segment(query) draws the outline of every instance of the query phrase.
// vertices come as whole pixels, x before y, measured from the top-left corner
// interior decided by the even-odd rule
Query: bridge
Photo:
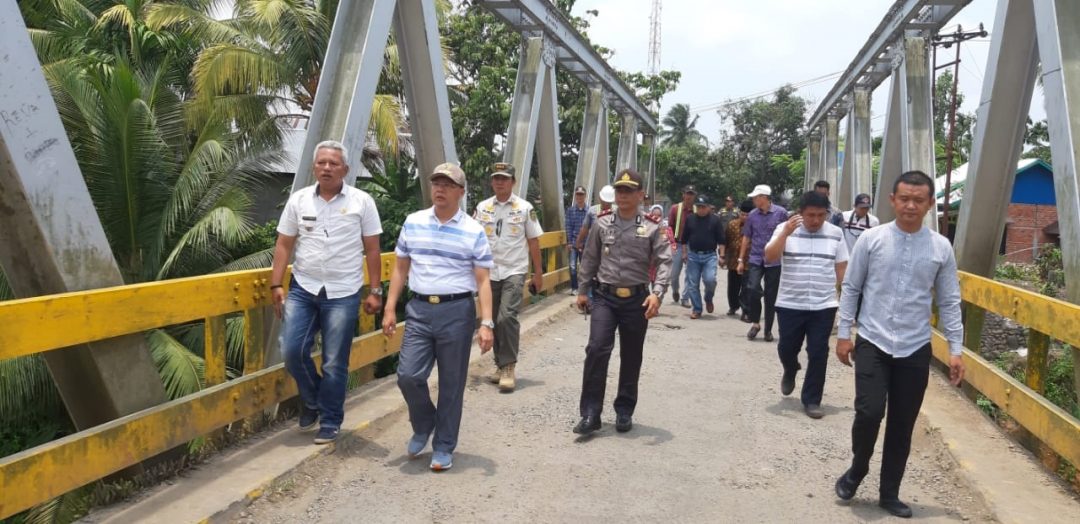
[[[594,191],[611,177],[607,124],[613,111],[622,124],[615,169],[637,166],[639,139],[648,153],[655,146],[656,120],[558,11],[544,0],[482,0],[483,4],[523,35],[522,57],[503,157],[519,166],[537,165],[544,213],[546,271],[537,310],[551,310],[529,335],[522,391],[499,397],[477,386],[467,397],[466,428],[459,471],[493,487],[486,491],[455,486],[461,498],[400,515],[404,518],[467,520],[604,517],[698,520],[876,520],[869,507],[837,508],[828,496],[830,479],[842,464],[851,397],[849,372],[833,365],[827,393],[832,408],[821,426],[795,416],[775,391],[775,357],[770,346],[737,340],[741,325],[725,318],[689,324],[677,309],[667,305],[647,341],[644,397],[655,397],[628,438],[602,433],[594,442],[575,442],[568,433],[572,411],[565,410],[584,344],[585,324],[558,306],[566,281],[555,69],[569,71],[590,89],[575,183]],[[0,360],[42,354],[78,432],[0,459],[0,518],[6,518],[101,479],[144,472],[194,441],[213,441],[245,427],[257,427],[263,416],[297,394],[276,356],[276,326],[269,312],[268,269],[124,286],[15,4],[0,5],[0,43],[6,52],[2,79],[26,79],[17,85],[0,81],[0,101],[7,117],[0,131],[0,264],[20,299],[0,303]],[[1080,200],[1076,167],[1080,164],[1080,4],[1063,0],[1000,1],[979,116],[968,196],[981,204],[962,208],[956,239],[966,313],[966,347],[978,349],[984,311],[1008,318],[1030,329],[1028,368],[1022,383],[968,348],[966,392],[984,397],[1028,432],[1035,448],[1080,465],[1080,421],[1044,398],[1047,347],[1052,339],[1080,349]],[[927,42],[966,2],[962,0],[897,0],[809,123],[808,183],[823,176],[847,193],[869,192],[868,97],[887,75],[893,77],[879,196],[889,177],[909,168],[934,172]],[[400,49],[419,171],[456,158],[433,3],[428,0],[341,1],[311,117],[308,150],[320,139],[336,137],[354,147],[362,141],[389,31],[393,28]],[[998,431],[991,427],[962,425],[981,416],[957,393],[935,386],[943,403],[927,402],[927,430],[913,461],[915,505],[931,518],[1075,523],[1076,503],[1025,455],[1013,468],[1006,437],[964,456],[962,443]],[[1039,65],[1047,98],[1068,301],[1056,300],[990,280],[1013,170],[1022,140],[1022,125]],[[292,491],[302,500],[335,483],[378,486],[362,498],[315,508],[326,520],[347,520],[373,503],[440,490],[438,480],[415,481],[413,465],[399,461],[404,423],[399,410],[355,431],[331,454],[314,459],[316,486]],[[205,388],[168,402],[142,339],[145,331],[187,323],[204,332]],[[375,333],[376,317],[360,315],[349,368],[369,377],[374,363],[397,351],[401,339]],[[243,375],[226,377],[225,319],[238,315],[244,317]],[[268,498],[239,519],[288,520],[305,516]],[[837,167],[837,129],[848,117],[851,166]],[[281,491],[283,485],[261,481],[244,489]],[[933,353],[941,361],[948,353],[937,333]],[[516,192],[526,193],[530,167],[524,167]],[[651,154],[642,169],[655,189]],[[394,260],[389,253],[382,257],[384,281]],[[354,402],[368,402],[362,387]],[[338,486],[335,495],[358,496]]]

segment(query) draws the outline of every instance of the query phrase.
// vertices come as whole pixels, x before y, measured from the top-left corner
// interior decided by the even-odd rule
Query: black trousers
[[[829,354],[829,339],[836,314],[837,308],[829,308],[821,310],[801,310],[782,308],[776,308],[779,332],[778,355],[785,372],[793,373],[799,369],[798,356],[805,338],[807,355],[807,367],[801,391],[801,400],[804,405],[821,404]]]
[[[746,272],[746,288],[748,309],[747,313],[752,323],[760,323],[762,315],[762,298],[764,298],[764,329],[765,333],[771,333],[775,315],[774,308],[778,290],[781,273],[781,266],[767,267],[755,264],[750,264]],[[764,283],[764,290],[761,284]]]
[[[737,310],[741,309],[745,312],[746,308],[745,304],[745,300],[742,299],[744,282],[744,277],[738,274],[737,271],[729,266],[727,274],[727,299],[730,310]]]
[[[863,338],[857,338],[854,353],[854,362],[856,381],[855,417],[852,429],[852,442],[853,458],[850,477],[859,481],[867,475],[882,419],[886,419],[879,492],[881,499],[897,499],[910,450],[912,434],[928,382],[931,347],[929,343],[908,357],[894,358]]]
[[[645,310],[642,305],[648,293],[640,293],[627,298],[619,298],[594,289],[592,305],[592,315],[584,365],[583,382],[580,403],[580,412],[582,417],[590,415],[599,416],[603,407],[609,360],[613,351],[616,328],[620,338],[620,367],[618,393],[614,403],[616,414],[632,415],[636,406],[638,393],[638,383],[648,322],[644,315]]]

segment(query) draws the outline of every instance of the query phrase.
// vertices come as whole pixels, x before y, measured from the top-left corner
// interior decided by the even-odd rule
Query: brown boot
[[[494,384],[500,384],[504,374],[505,367],[498,367],[487,377],[489,383]]]
[[[514,391],[516,385],[515,378],[515,364],[508,364],[502,368],[503,372],[502,376],[498,383],[500,392],[510,392]]]

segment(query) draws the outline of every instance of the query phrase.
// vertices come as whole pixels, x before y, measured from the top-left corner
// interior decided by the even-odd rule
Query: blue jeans
[[[711,304],[715,295],[718,260],[718,254],[714,251],[703,253],[689,251],[686,264],[687,287],[686,292],[691,302],[693,312],[701,314],[703,307],[700,286],[701,280],[704,280],[704,301]]]
[[[280,338],[280,345],[285,367],[296,381],[300,397],[305,406],[319,411],[321,428],[339,429],[343,420],[343,407],[348,377],[348,367],[353,336],[358,323],[360,292],[342,298],[328,299],[324,289],[317,295],[310,293],[293,280],[284,305],[283,325]],[[318,373],[312,355],[316,331],[322,334],[322,376]]]
[[[669,286],[673,295],[679,294],[680,288],[680,283],[684,283],[685,287],[689,287],[689,282],[688,275],[683,275],[683,267],[682,256],[683,250],[687,249],[686,245],[682,244],[676,244],[675,250],[672,256],[672,263],[670,275]],[[681,302],[687,299],[685,292],[680,298]],[[683,276],[683,281],[680,281],[680,276]]]
[[[577,272],[579,260],[579,253],[575,248],[571,247],[569,250],[569,259],[570,283],[571,289],[576,290],[578,286]]]

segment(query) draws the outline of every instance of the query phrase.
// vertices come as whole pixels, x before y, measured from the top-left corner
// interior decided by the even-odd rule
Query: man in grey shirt
[[[894,516],[909,518],[912,510],[897,498],[910,449],[912,431],[927,387],[931,349],[931,304],[936,299],[942,328],[950,349],[950,382],[958,387],[965,370],[961,355],[963,330],[960,309],[961,298],[954,254],[947,238],[923,227],[923,217],[935,204],[932,178],[918,170],[902,173],[894,184],[890,200],[897,217],[895,221],[865,232],[854,247],[842,285],[836,353],[841,363],[850,366],[853,351],[856,371],[855,417],[852,430],[852,465],[836,482],[835,491],[842,500],[850,500],[868,471],[881,422],[887,412],[878,505]],[[858,339],[852,343],[851,333],[860,296],[863,301],[858,317]]]

